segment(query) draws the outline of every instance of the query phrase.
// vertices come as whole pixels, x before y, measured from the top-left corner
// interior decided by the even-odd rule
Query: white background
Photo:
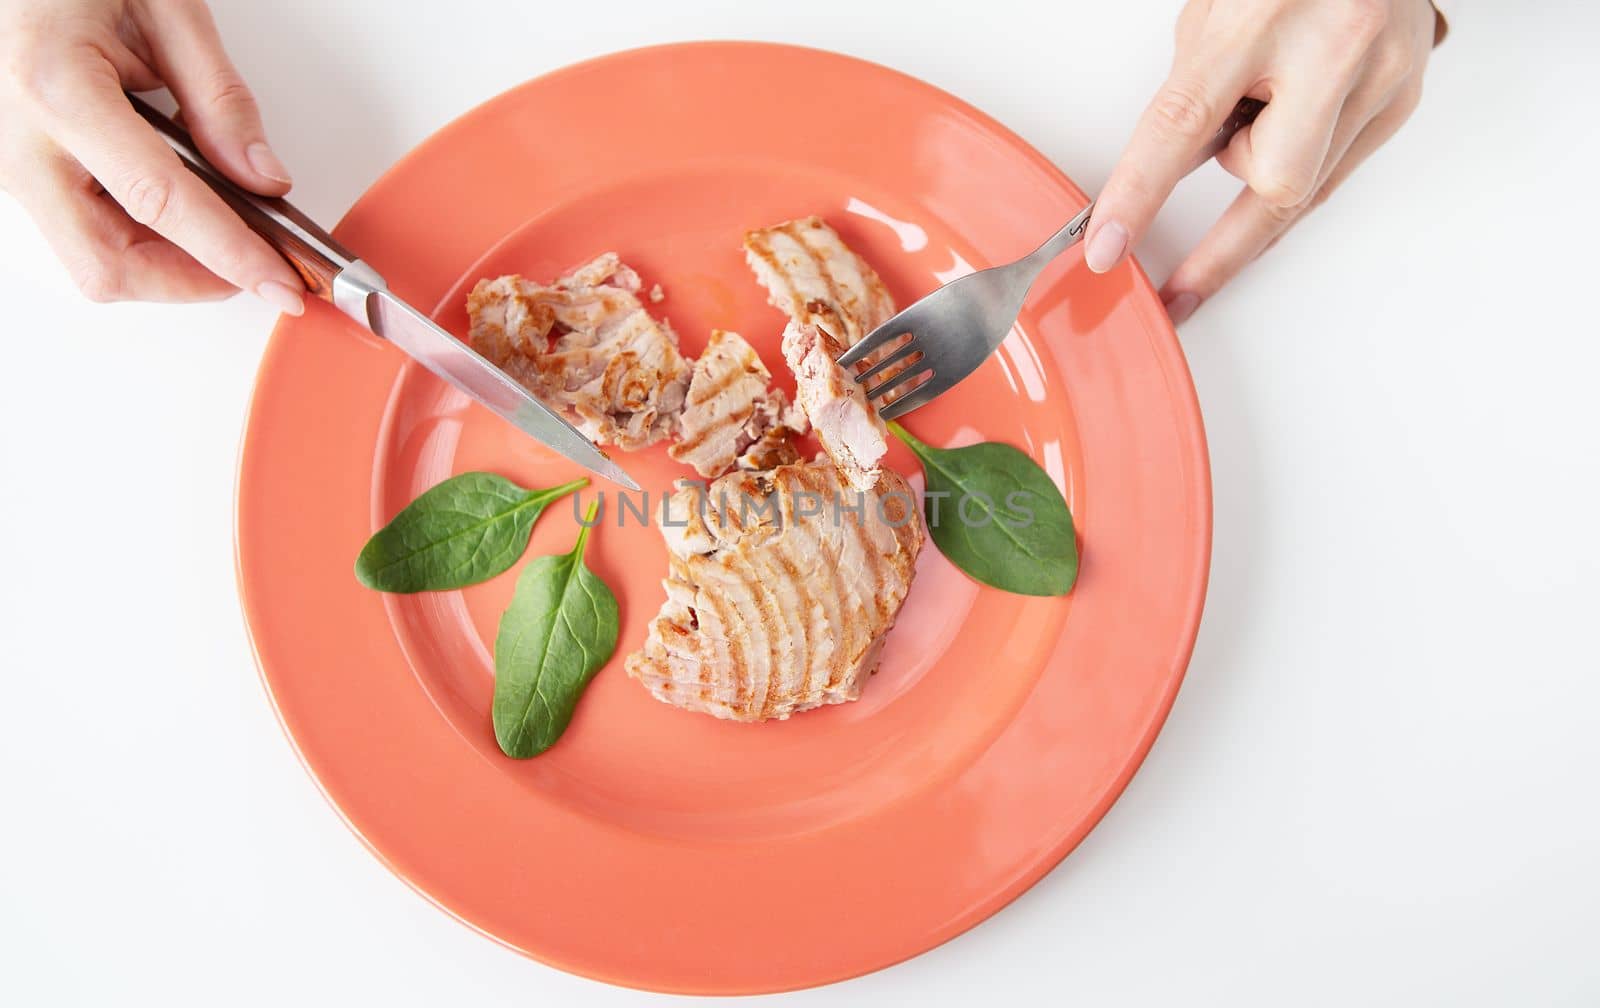
[[[1598,12],[1589,4],[1486,4],[1458,11],[1417,118],[1328,205],[1183,329],[1214,456],[1216,532],[1210,599],[1190,673],[1163,735],[1126,794],[1077,852],[1014,905],[963,937],[906,964],[854,982],[783,998],[785,1005],[1031,1003],[1102,1005],[1593,1005],[1600,1001],[1600,731],[1600,534],[1600,375],[1594,254]],[[19,209],[0,200],[0,280],[7,379],[0,395],[0,821],[0,1000],[7,1003],[605,1005],[668,1001],[567,976],[509,952],[450,920],[389,875],[340,823],[296,761],[259,688],[236,604],[230,539],[236,440],[271,314],[252,300],[193,307],[82,304]],[[830,47],[896,66],[956,92],[1020,131],[1091,191],[1099,186],[1170,55],[1171,4],[985,1],[974,18],[913,2],[555,4],[498,0],[230,3],[217,16],[298,180],[297,202],[330,223],[401,153],[469,106],[546,69],[622,47],[696,37],[751,37]],[[1234,184],[1212,166],[1182,187],[1142,256],[1159,279],[1228,199]]]

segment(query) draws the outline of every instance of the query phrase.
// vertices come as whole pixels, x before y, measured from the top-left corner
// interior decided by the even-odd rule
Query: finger
[[[1273,93],[1272,99],[1248,130],[1246,182],[1263,201],[1279,207],[1291,207],[1303,202],[1312,194],[1327,156],[1345,94],[1341,89],[1337,94],[1320,88],[1295,89],[1287,86]]]
[[[1315,193],[1329,157],[1335,133],[1350,96],[1359,88],[1372,46],[1383,20],[1358,9],[1334,12],[1338,22],[1289,44],[1289,51],[1278,53],[1277,65],[1285,69],[1272,83],[1269,103],[1250,128],[1247,142],[1249,153],[1246,181],[1264,201],[1279,207],[1291,207],[1305,202]],[[1362,95],[1362,99],[1376,102],[1377,96]],[[1309,75],[1305,67],[1317,68]]]
[[[1323,189],[1331,173],[1343,160],[1358,136],[1363,132],[1380,109],[1368,106],[1365,102],[1358,102],[1353,96],[1347,102],[1331,137],[1327,153],[1311,191],[1313,197]]]
[[[81,67],[64,68],[52,83],[51,99],[46,105],[46,130],[57,143],[81,163],[136,222],[145,225],[183,249],[218,276],[240,288],[254,292],[281,310],[295,315],[303,310],[300,279],[280,256],[248,228],[232,209],[181,164],[176,155],[129,105],[110,64],[92,60]]]
[[[1344,172],[1346,176],[1379,146],[1390,138],[1410,116],[1421,99],[1421,75],[1409,64],[1397,72],[1394,57],[1380,55],[1347,101],[1345,112],[1337,129],[1313,202],[1325,199],[1328,184],[1334,172],[1349,163]],[[1351,163],[1349,156],[1360,140],[1364,151]]]
[[[1342,157],[1331,169],[1322,185],[1307,207],[1308,211],[1322,205],[1345,180],[1400,129],[1413,113],[1420,98],[1420,86],[1408,85],[1396,96],[1396,100],[1370,121],[1353,140]]]
[[[1325,154],[1313,183],[1307,191],[1313,193],[1320,190],[1333,168],[1341,161],[1355,139],[1375,116],[1393,101],[1395,87],[1370,74],[1359,82],[1342,103]],[[1241,131],[1217,158],[1219,165],[1239,180],[1248,184],[1263,174],[1257,167],[1254,129],[1246,129]]]
[[[114,66],[125,89],[133,91],[151,91],[161,88],[163,84],[160,77],[152,67],[148,53],[137,52],[123,45],[107,44],[101,47],[101,52]]]
[[[27,183],[18,186],[16,194],[84,295],[95,301],[137,300],[169,302],[211,300],[229,296],[236,290],[171,243],[134,223],[117,204],[98,191],[100,187],[85,170],[59,152],[40,152],[26,164]]]
[[[1138,241],[1202,148],[1220,126],[1251,82],[1250,62],[1237,58],[1193,61],[1176,68],[1142,116],[1098,199],[1086,238],[1085,257],[1087,265],[1097,273],[1111,269]]]
[[[1201,304],[1235,276],[1293,223],[1302,211],[1300,207],[1283,207],[1265,200],[1247,185],[1168,280],[1162,291],[1162,297],[1175,324],[1184,320]]]
[[[1354,140],[1370,121],[1376,110],[1358,109],[1359,104],[1352,98],[1346,102],[1327,145],[1327,152],[1308,191],[1314,194],[1324,185],[1329,174],[1342,158]],[[1246,129],[1237,134],[1229,145],[1217,158],[1219,165],[1230,174],[1260,194],[1260,190],[1251,181],[1262,176],[1256,167],[1252,130]],[[1264,200],[1271,204],[1287,208],[1297,205],[1280,203],[1281,196]],[[1296,203],[1303,204],[1309,201],[1303,197]]]
[[[1253,155],[1252,139],[1252,127],[1247,126],[1236,133],[1229,143],[1215,159],[1218,165],[1241,182],[1247,184]]]
[[[1163,286],[1162,297],[1175,324],[1182,321],[1253,261],[1278,242],[1299,219],[1322,204],[1360,165],[1395,134],[1414,109],[1421,94],[1412,86],[1402,89],[1396,100],[1371,120],[1355,135],[1340,160],[1329,169],[1314,197],[1299,206],[1284,208],[1263,201],[1250,187],[1243,190],[1230,207]]]
[[[208,9],[202,3],[181,0],[142,27],[158,72],[178,101],[184,121],[204,155],[234,181],[262,195],[282,196],[292,183],[285,167],[268,145],[255,98],[229,58]]]

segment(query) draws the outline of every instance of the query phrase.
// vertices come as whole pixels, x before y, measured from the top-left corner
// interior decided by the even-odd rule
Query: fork
[[[840,365],[849,368],[861,363],[908,334],[910,338],[858,373],[855,380],[863,386],[876,377],[878,382],[866,388],[867,398],[875,401],[900,388],[899,396],[879,402],[881,417],[892,420],[926,404],[968,376],[997,349],[1016,322],[1028,291],[1047,264],[1082,240],[1095,206],[1092,202],[1030,255],[1010,264],[974,272],[942,286],[877,327],[837,358]],[[1221,152],[1236,132],[1253,122],[1266,103],[1248,98],[1241,101],[1188,168],[1188,174]],[[927,380],[912,387],[908,382],[926,374]]]

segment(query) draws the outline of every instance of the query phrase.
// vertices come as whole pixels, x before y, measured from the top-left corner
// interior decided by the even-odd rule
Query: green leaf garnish
[[[975,580],[1009,592],[1039,596],[1062,596],[1072,588],[1078,572],[1078,548],[1072,517],[1063,496],[1045,471],[1026,454],[1006,444],[986,442],[955,449],[938,449],[919,440],[894,421],[887,426],[920,458],[928,484],[924,508],[930,535],[942,553]]]
[[[355,564],[356,577],[363,585],[380,591],[402,593],[448,590],[482,582],[508,569],[524,553],[535,521],[548,504],[588,484],[586,477],[553,488],[529,490],[493,473],[471,472],[451,477],[423,493],[367,541]]]
[[[592,502],[573,551],[563,556],[543,556],[531,561],[519,576],[512,602],[501,618],[494,648],[495,680],[493,719],[497,742],[508,757],[529,758],[547,750],[566,730],[584,688],[615,651],[619,635],[619,610],[614,594],[583,562],[583,555],[599,501]]]

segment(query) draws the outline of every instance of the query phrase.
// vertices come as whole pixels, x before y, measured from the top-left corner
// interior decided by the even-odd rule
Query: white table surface
[[[1599,12],[1576,4],[1483,4],[1459,11],[1417,118],[1330,203],[1183,330],[1204,410],[1215,474],[1215,550],[1209,602],[1189,675],[1163,734],[1122,800],[1065,864],[996,918],[929,954],[864,979],[776,999],[786,1003],[1185,1005],[1592,1005],[1600,1002],[1600,716],[1600,514],[1600,328],[1594,320]],[[231,541],[233,481],[240,424],[272,315],[251,299],[191,307],[83,304],[17,206],[0,199],[0,281],[8,380],[0,399],[0,654],[6,696],[0,706],[0,1001],[9,1004],[617,1005],[675,1000],[603,986],[525,960],[448,919],[388,874],[328,808],[281,734],[257,681],[236,602]],[[312,213],[332,222],[385,167],[446,120],[521,80],[575,59],[647,43],[702,37],[757,37],[834,48],[899,67],[958,93],[1020,131],[1093,191],[1168,60],[1173,4],[986,2],[980,24],[907,2],[549,4],[498,0],[227,3],[216,13]],[[1212,167],[1183,186],[1142,255],[1160,277],[1228,198],[1234,183]],[[335,110],[351,128],[324,130]]]

